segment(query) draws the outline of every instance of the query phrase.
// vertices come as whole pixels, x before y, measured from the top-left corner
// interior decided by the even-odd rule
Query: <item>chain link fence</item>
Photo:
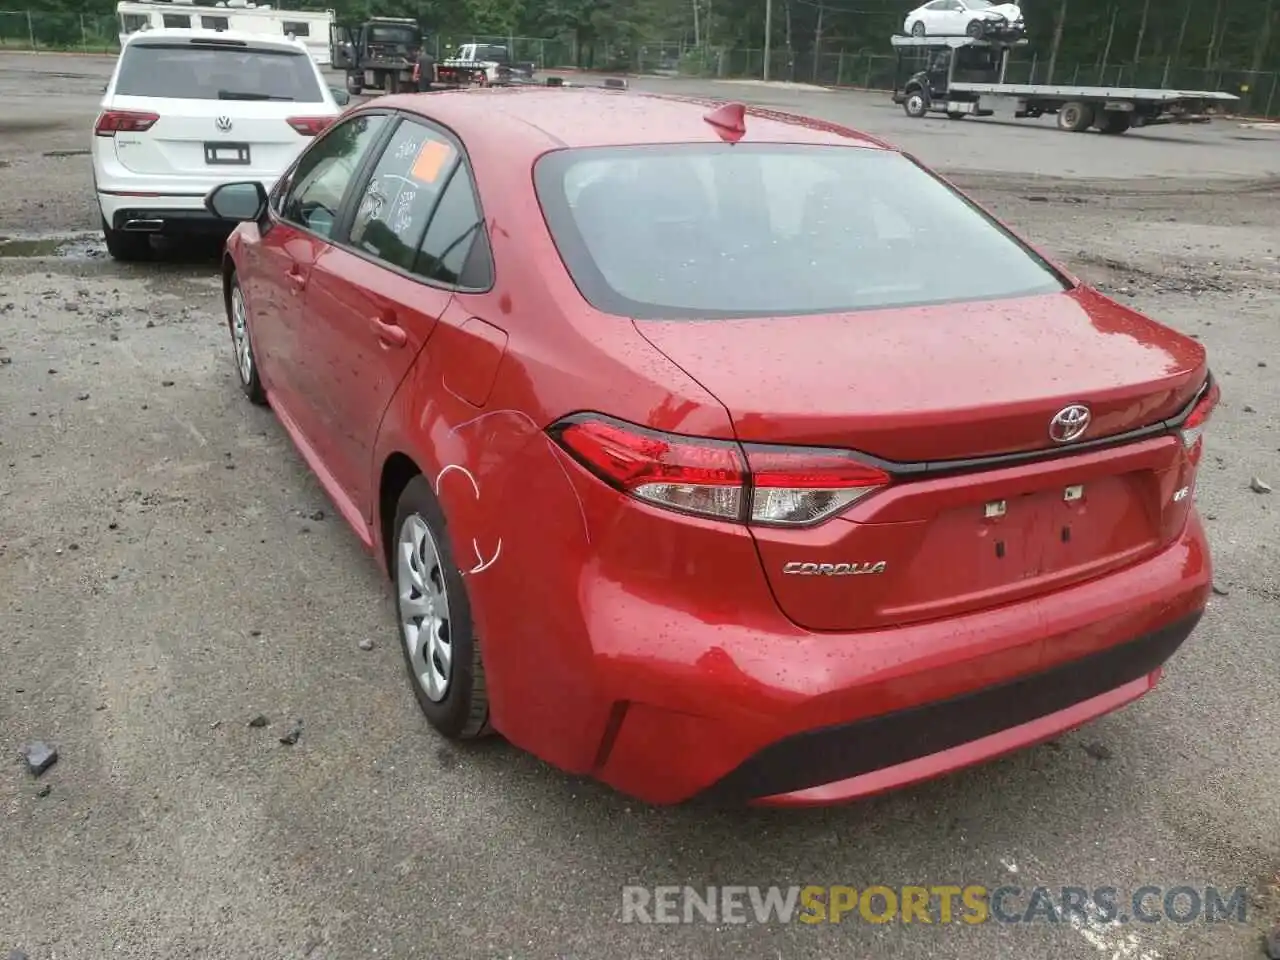
[[[0,50],[51,51],[77,51],[95,53],[113,53],[118,51],[119,20],[113,15],[99,15],[29,11],[0,11]]]
[[[764,50],[695,48],[678,42],[648,41],[631,46],[604,44],[581,48],[570,38],[544,38],[448,34],[430,36],[437,60],[449,56],[466,42],[509,46],[514,60],[532,62],[540,70],[573,69],[731,79],[759,78],[763,75]],[[1006,82],[1222,91],[1239,95],[1241,115],[1280,117],[1280,73],[1179,67],[1168,61],[1137,64],[1059,63],[1050,76],[1047,59],[1034,56],[1010,61]],[[73,51],[110,54],[118,50],[119,20],[113,15],[63,14],[34,11],[0,11],[0,50]],[[770,79],[829,86],[882,90],[894,89],[896,59],[892,54],[837,52],[793,55],[775,49],[770,56]]]

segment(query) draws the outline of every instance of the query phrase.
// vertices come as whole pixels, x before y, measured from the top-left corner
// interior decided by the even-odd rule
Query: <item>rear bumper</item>
[[[226,182],[257,181],[270,193],[280,174],[263,175],[262,169],[237,176],[233,173],[206,175],[154,175],[133,173],[122,166],[115,158],[110,146],[94,142],[94,185],[103,219],[116,230],[128,219],[161,218],[188,229],[212,229],[223,223],[206,211],[203,200],[216,187]]]
[[[125,196],[100,191],[98,197],[104,221],[114,230],[160,233],[228,233],[235,225],[216,217],[205,209],[202,195]]]
[[[653,803],[677,803],[696,798],[775,805],[814,805],[846,801],[928,779],[1053,737],[1138,698],[1157,684],[1161,666],[1191,633],[1207,603],[1213,573],[1200,519],[1193,513],[1179,540],[1156,556],[1098,579],[1018,603],[921,624],[848,634],[813,634],[778,623],[776,633],[699,620],[601,584],[588,588],[587,607],[608,612],[597,621],[595,677],[597,697],[611,705],[603,722],[578,729],[594,743],[591,773],[621,791]]]
[[[819,804],[875,792],[989,758],[1045,740],[1133,701],[1156,686],[1161,667],[1190,635],[1202,616],[1199,612],[1128,642],[1054,668],[957,697],[854,722],[796,734],[765,747],[703,793],[709,801],[758,801],[780,805]]]

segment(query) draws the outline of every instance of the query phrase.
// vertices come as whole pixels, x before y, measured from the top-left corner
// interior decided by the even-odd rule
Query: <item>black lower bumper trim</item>
[[[157,209],[140,208],[136,209],[122,209],[115,212],[112,218],[112,229],[122,232],[129,221],[162,221],[163,225],[158,231],[141,231],[166,234],[185,233],[199,233],[203,234],[228,233],[234,228],[235,224],[217,217],[205,210],[187,209]]]
[[[1202,614],[1198,613],[1140,638],[1036,674],[952,698],[850,723],[803,732],[773,743],[743,763],[701,794],[699,800],[739,803],[820,786],[911,761],[1041,718],[1115,689],[1151,673],[1173,655],[1195,628]]]

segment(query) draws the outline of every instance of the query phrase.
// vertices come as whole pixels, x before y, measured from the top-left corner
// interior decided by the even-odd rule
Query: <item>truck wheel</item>
[[[1105,111],[1098,127],[1101,133],[1116,135],[1125,133],[1131,127],[1131,118],[1128,112],[1121,111]]]
[[[398,71],[388,74],[386,82],[386,90],[388,94],[398,94],[400,91],[400,75]]]
[[[904,110],[907,116],[916,119],[925,117],[929,109],[929,98],[927,93],[920,89],[915,89],[908,92],[903,103]]]
[[[965,113],[957,111],[948,111],[946,115],[949,120],[962,120],[966,117]]]
[[[982,39],[985,34],[985,24],[980,20],[973,20],[968,25],[966,31],[967,36],[973,39]]]
[[[1094,109],[1086,103],[1072,102],[1062,106],[1058,113],[1058,127],[1064,131],[1073,132],[1081,132],[1086,130],[1092,125],[1094,118]]]
[[[352,74],[354,75],[348,75],[346,82],[346,88],[349,94],[356,96],[360,95],[364,89],[361,76]]]
[[[921,21],[916,21],[911,28],[911,35],[918,38],[926,36],[926,29],[925,24]]]

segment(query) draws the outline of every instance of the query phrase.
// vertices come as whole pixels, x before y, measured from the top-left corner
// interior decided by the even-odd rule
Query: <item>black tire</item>
[[[1117,135],[1122,134],[1128,131],[1131,125],[1131,117],[1129,113],[1122,111],[1106,111],[1098,123],[1098,129],[1102,134]]]
[[[930,99],[927,92],[919,88],[914,88],[907,91],[903,104],[904,111],[909,118],[917,119],[925,117],[929,111]]]
[[[926,36],[926,27],[923,21],[916,21],[911,28],[911,35],[918,38]]]
[[[109,255],[115,260],[121,262],[136,262],[150,259],[152,251],[149,233],[132,233],[112,230],[103,216],[101,222],[105,244]]]
[[[432,79],[434,75],[434,61],[432,57],[428,56],[424,56],[418,61],[419,71],[419,77],[417,87],[418,92],[429,92],[432,87]]]
[[[986,34],[985,24],[980,20],[972,20],[968,25],[966,29],[966,35],[973,39],[982,39]]]
[[[1069,102],[1060,108],[1057,117],[1057,124],[1060,129],[1069,132],[1081,132],[1087,130],[1094,122],[1094,110],[1089,104],[1078,102]]]
[[[388,94],[394,95],[400,93],[400,75],[398,71],[391,71],[387,77],[385,87]]]
[[[246,302],[234,269],[228,280],[225,310],[234,353],[234,359],[241,390],[251,403],[264,407],[267,403],[267,397],[259,376],[257,357],[253,345],[252,326]],[[247,353],[247,363],[241,354],[242,342],[237,327],[237,301],[243,313],[243,348]]]
[[[363,79],[361,75],[353,74],[348,74],[346,81],[346,89],[350,95],[357,96],[363,93]]]
[[[950,111],[945,115],[952,120],[962,120],[968,115],[964,113],[956,111]]]
[[[400,588],[401,540],[408,522],[416,519],[425,525],[437,562],[428,561],[425,575],[435,583],[442,583],[447,601],[447,620],[445,628],[451,653],[448,679],[443,695],[439,700],[432,699],[421,681],[410,648],[406,628],[400,626],[401,648],[411,687],[423,713],[437,731],[451,739],[474,739],[492,733],[485,675],[479,644],[476,639],[464,579],[452,555],[446,521],[428,481],[419,474],[408,483],[399,498],[392,533],[393,538],[389,554],[392,577],[396,585],[397,617],[403,621],[404,600]]]

